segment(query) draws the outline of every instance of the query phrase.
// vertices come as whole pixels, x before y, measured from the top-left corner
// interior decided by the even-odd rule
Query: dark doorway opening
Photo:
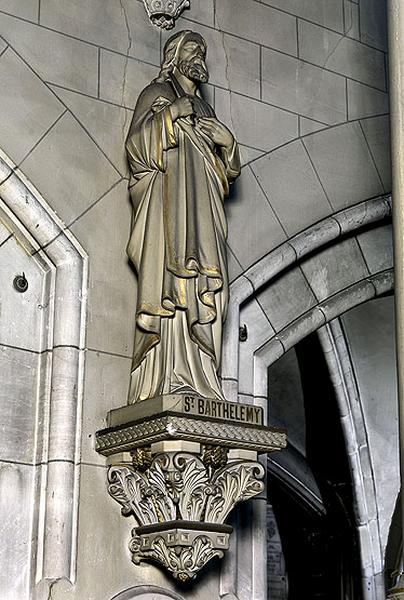
[[[315,506],[290,484],[269,469],[268,493],[279,529],[284,556],[289,589],[288,600],[358,600],[362,599],[359,553],[355,523],[352,487],[345,443],[341,427],[337,403],[325,360],[317,335],[313,333],[295,347],[300,376],[304,409],[304,419],[300,426],[305,429],[305,447],[304,456],[298,453],[316,483],[322,499],[322,506]],[[295,452],[293,447],[285,452]]]

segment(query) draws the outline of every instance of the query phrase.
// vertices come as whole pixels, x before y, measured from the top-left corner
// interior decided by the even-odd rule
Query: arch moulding
[[[87,254],[64,224],[23,174],[0,149],[0,217],[7,228],[12,231],[33,259],[42,265],[46,264],[50,276],[48,313],[44,320],[45,341],[41,353],[45,359],[41,362],[40,375],[40,385],[43,391],[39,401],[45,405],[39,408],[44,416],[43,430],[37,432],[37,452],[33,459],[38,472],[37,488],[41,490],[35,508],[36,512],[37,546],[32,553],[36,558],[36,564],[31,564],[31,586],[49,587],[52,581],[63,579],[74,582],[75,573],[79,472],[81,406],[82,401],[88,260]]]
[[[364,228],[389,220],[391,216],[391,197],[387,195],[367,200],[325,219],[293,237],[264,257],[238,277],[231,285],[229,313],[226,325],[222,367],[223,386],[228,400],[238,402],[240,394],[239,368],[240,354],[239,331],[242,305],[252,299],[258,290],[297,264],[305,257],[313,256],[326,246],[340,243],[346,237],[353,236]],[[351,285],[338,291],[288,323],[275,334],[270,332],[266,341],[256,346],[250,345],[253,388],[251,401],[267,410],[267,368],[289,349],[309,334],[321,328],[352,308],[393,290],[394,284],[392,267],[381,271],[371,272]],[[263,554],[257,561],[261,548],[259,540],[260,533],[266,526],[266,516],[264,508],[259,499],[253,502],[254,530],[250,539],[239,541],[233,551],[233,566],[225,562],[222,567],[222,599],[245,600],[242,582],[234,572],[234,564],[248,564],[252,574],[251,582],[262,580],[266,559]],[[380,573],[381,559],[376,540],[372,550],[371,565],[363,559],[363,586],[367,600],[374,600],[378,597],[377,582]],[[363,482],[365,466],[360,464],[355,482],[355,494],[361,505],[357,521],[366,524],[362,529],[361,552],[365,551],[366,539],[372,525],[367,514]],[[254,600],[264,596],[262,590],[253,591]],[[367,463],[371,457],[365,456]]]

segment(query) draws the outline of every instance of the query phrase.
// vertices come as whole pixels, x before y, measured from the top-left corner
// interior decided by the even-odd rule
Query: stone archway
[[[391,196],[379,196],[365,201],[341,211],[319,222],[293,237],[270,252],[241,274],[231,285],[229,310],[225,328],[225,332],[222,363],[222,377],[226,394],[229,399],[236,401],[240,390],[238,389],[239,373],[238,369],[240,348],[239,341],[240,313],[243,306],[263,288],[272,285],[273,281],[280,280],[287,271],[292,269],[303,261],[308,260],[320,252],[323,248],[332,247],[366,228],[391,219]],[[331,297],[346,287],[346,284],[327,296]],[[287,328],[296,317],[283,324],[283,328]],[[274,334],[279,333],[276,329]]]
[[[344,437],[349,448],[348,458],[355,497],[354,512],[358,534],[361,557],[363,595],[365,599],[370,600],[384,598],[384,557],[381,526],[377,514],[372,507],[377,506],[377,488],[369,443],[368,431],[353,363],[348,343],[339,319],[336,319],[318,330],[318,334],[334,389],[338,407],[341,417],[340,421]]]
[[[382,227],[391,220],[391,197],[384,196],[371,199],[327,218],[287,241],[248,269],[233,282],[231,289],[230,307],[224,348],[222,373],[224,386],[228,399],[236,401],[240,398],[267,408],[267,368],[299,341],[350,309],[380,295],[390,292],[393,288],[392,255],[377,257],[379,230],[372,237],[372,228]],[[336,254],[343,255],[344,246],[351,244],[360,246],[358,239],[361,235],[367,236],[368,247],[376,249],[372,260],[366,261],[362,249],[348,266],[353,277],[337,279],[334,288],[323,287],[305,309],[300,306],[278,318],[288,300],[280,295],[279,310],[272,322],[263,318],[260,325],[250,328],[253,333],[246,343],[239,341],[239,329],[241,325],[253,323],[257,316],[257,310],[249,310],[263,289],[267,289],[269,295],[282,285],[293,272],[301,271],[302,265],[315,278],[319,267],[332,274],[332,268],[339,269],[339,264],[328,265],[326,260],[321,263],[318,257]],[[252,573],[251,582],[259,581],[265,568],[265,556],[260,549],[262,545],[261,532],[265,527],[264,499],[253,502],[252,532],[248,539],[242,539],[234,551],[236,559],[245,566],[248,562]],[[226,592],[240,597],[242,582],[234,579],[226,584]],[[373,574],[378,577],[380,572],[380,558],[376,552],[373,562],[374,567]],[[355,493],[358,499],[363,498],[360,473],[357,479]],[[376,591],[373,587],[367,594],[366,598],[377,598]],[[298,296],[304,291],[299,285],[292,292]],[[223,580],[230,578],[224,569]],[[366,516],[363,512],[359,518],[366,521]],[[352,469],[359,467],[352,464]],[[370,458],[364,455],[363,460]]]

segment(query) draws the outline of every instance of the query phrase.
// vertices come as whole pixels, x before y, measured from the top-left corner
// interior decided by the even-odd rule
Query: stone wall
[[[74,460],[80,476],[80,496],[73,495],[73,536],[71,540],[71,568],[63,573],[42,568],[40,558],[46,534],[34,524],[43,521],[43,504],[46,493],[46,470],[29,489],[38,501],[26,524],[25,556],[10,535],[10,556],[22,556],[18,588],[5,587],[4,600],[25,600],[36,585],[39,600],[48,596],[48,586],[38,583],[45,575],[52,589],[52,599],[105,600],[132,586],[152,583],[174,589],[174,584],[152,566],[131,566],[127,546],[132,523],[123,519],[105,491],[105,462],[93,450],[93,433],[104,425],[107,410],[125,404],[132,356],[136,280],[125,253],[131,222],[124,143],[138,93],[156,75],[165,37],[149,24],[141,0],[0,0],[0,112],[0,147],[36,189],[40,198],[55,214],[66,234],[83,246],[89,264],[87,325],[85,333],[82,405],[78,405],[78,443]],[[206,37],[211,80],[205,91],[220,118],[232,127],[242,147],[243,173],[227,203],[229,226],[229,268],[232,281],[293,236],[347,207],[390,191],[390,178],[386,78],[386,50],[383,3],[373,0],[193,0],[177,27],[196,29]],[[16,480],[29,465],[44,471],[34,452],[21,455],[21,444],[29,447],[35,437],[31,430],[44,402],[37,389],[48,371],[36,366],[43,352],[35,322],[30,312],[2,289],[1,355],[5,362],[8,383],[1,390],[8,452],[1,454],[3,476]],[[22,252],[18,227],[8,241],[8,232],[1,238],[0,263],[12,261],[14,272],[0,270],[8,285],[15,271],[25,270],[31,284],[24,301],[35,307],[43,276],[35,261],[38,250]],[[205,575],[203,584],[182,592],[185,599],[206,600],[226,591],[217,565]],[[346,265],[352,259],[364,265],[363,277],[369,275],[361,252],[373,253],[363,237],[340,246]],[[255,589],[246,569],[239,598],[262,600],[261,587]],[[263,293],[253,306],[272,336],[266,314],[274,309]],[[299,268],[288,279],[296,275],[307,289],[314,274]],[[29,424],[18,417],[31,401]],[[14,309],[16,318],[11,328],[8,316]],[[25,493],[11,500],[21,506]],[[51,583],[62,576],[66,582]],[[226,573],[235,568],[230,561]]]

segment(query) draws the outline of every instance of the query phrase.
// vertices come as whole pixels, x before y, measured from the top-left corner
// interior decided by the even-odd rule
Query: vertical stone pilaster
[[[397,369],[399,409],[401,484],[403,487],[404,473],[404,7],[401,0],[389,0],[387,4],[388,10],[389,52],[390,103],[391,119],[391,145],[393,214],[395,277],[396,329]],[[390,592],[388,597],[396,599],[404,598],[404,575],[402,574],[396,588]],[[404,493],[400,496],[404,506]],[[401,527],[404,533],[404,520]]]

